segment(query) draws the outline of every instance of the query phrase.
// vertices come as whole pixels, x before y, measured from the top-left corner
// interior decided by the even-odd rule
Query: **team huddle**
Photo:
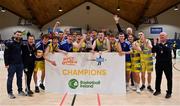
[[[39,94],[40,89],[45,90],[44,82],[45,76],[45,60],[55,66],[56,66],[56,62],[48,58],[48,53],[60,52],[66,55],[70,52],[92,52],[90,53],[117,52],[120,56],[125,54],[126,68],[126,91],[128,92],[131,88],[137,92],[137,93],[141,93],[146,87],[146,73],[147,75],[147,89],[156,96],[161,93],[160,85],[161,83],[162,73],[164,70],[168,83],[168,88],[166,98],[170,98],[172,92],[172,64],[171,55],[168,53],[171,49],[168,44],[167,40],[167,33],[161,32],[159,38],[154,38],[154,45],[152,45],[151,40],[147,39],[144,33],[141,30],[136,37],[133,33],[132,28],[127,28],[126,32],[122,30],[118,22],[120,17],[114,16],[114,19],[116,23],[119,33],[115,35],[106,31],[99,31],[93,30],[83,34],[75,32],[70,34],[66,29],[64,32],[55,30],[61,23],[57,21],[52,32],[48,34],[41,34],[41,40],[35,43],[35,39],[34,35],[28,34],[27,37],[27,42],[22,42],[22,32],[17,30],[11,40],[5,43],[6,47],[5,49],[4,56],[5,65],[8,70],[7,88],[7,92],[10,98],[13,99],[15,98],[12,88],[12,83],[14,75],[16,72],[18,91],[19,95],[24,96],[32,96],[33,92],[30,87],[31,83],[32,75],[34,80],[35,86],[35,92]],[[153,56],[156,52],[156,67],[156,82],[155,87],[156,91],[154,91],[151,86],[151,74],[153,71]],[[23,70],[25,75],[26,88],[24,93],[22,86],[22,80]],[[41,81],[38,86],[38,79],[37,75],[38,71],[41,71]],[[134,86],[130,88],[129,80],[131,79]],[[164,68],[164,64],[170,66],[171,68]],[[140,79],[142,82],[142,86],[140,86]],[[163,61],[161,59],[166,57]],[[163,68],[159,66],[163,66]]]

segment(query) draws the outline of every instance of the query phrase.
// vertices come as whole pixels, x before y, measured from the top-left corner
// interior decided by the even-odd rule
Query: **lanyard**
[[[29,53],[29,56],[32,56],[32,51],[34,51],[30,49],[29,44],[27,44],[28,49]]]

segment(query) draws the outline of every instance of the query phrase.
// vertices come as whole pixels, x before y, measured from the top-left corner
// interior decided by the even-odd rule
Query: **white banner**
[[[92,93],[111,94],[125,94],[126,90],[125,85],[125,56],[119,56],[118,53],[102,53],[101,55],[98,53],[94,54],[90,53],[68,53],[68,55],[64,55],[59,53],[54,53],[56,54],[51,54],[49,55],[49,59],[56,61],[56,66],[51,65],[50,63],[46,61],[46,90],[49,92],[57,92],[64,93],[66,92],[74,94],[88,94]]]

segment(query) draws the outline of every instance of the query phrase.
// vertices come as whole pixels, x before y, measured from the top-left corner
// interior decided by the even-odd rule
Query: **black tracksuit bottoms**
[[[167,80],[167,93],[170,94],[172,93],[172,62],[156,62],[155,68],[156,72],[156,74],[155,87],[156,91],[161,92],[161,83],[162,77],[163,71]]]

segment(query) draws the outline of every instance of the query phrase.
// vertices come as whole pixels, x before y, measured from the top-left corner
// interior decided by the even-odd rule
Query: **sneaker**
[[[162,93],[158,91],[154,91],[156,92],[152,95],[156,96],[161,94]]]
[[[171,94],[167,93],[165,97],[166,99],[171,98]]]
[[[26,96],[32,97],[30,96],[32,96],[32,92],[31,94],[32,90],[31,92],[26,90]]]
[[[127,92],[130,91],[130,87],[128,86],[126,86],[126,90]]]
[[[30,92],[27,92],[26,96],[32,97],[32,93],[31,95]]]
[[[9,96],[10,99],[15,99],[17,97],[13,96],[15,95],[11,93],[7,95]]]
[[[29,91],[30,94],[34,94],[32,90]]]
[[[131,86],[131,89],[134,91],[136,91],[136,87],[135,86]]]
[[[142,91],[145,89],[145,85],[143,84],[140,88],[141,92]]]
[[[35,92],[38,93],[40,92],[39,87],[37,85],[35,88]]]
[[[34,94],[32,90],[29,90],[30,95],[31,94]],[[27,92],[27,89],[24,90]]]
[[[136,91],[139,95],[141,92],[140,88],[138,87],[137,86]]]
[[[42,84],[40,84],[39,87],[44,90],[45,90],[45,86]]]
[[[17,94],[19,94],[19,96],[26,96],[25,92],[23,91],[21,91]]]
[[[152,93],[155,91],[151,88],[150,84],[147,88],[149,92],[150,91]]]

